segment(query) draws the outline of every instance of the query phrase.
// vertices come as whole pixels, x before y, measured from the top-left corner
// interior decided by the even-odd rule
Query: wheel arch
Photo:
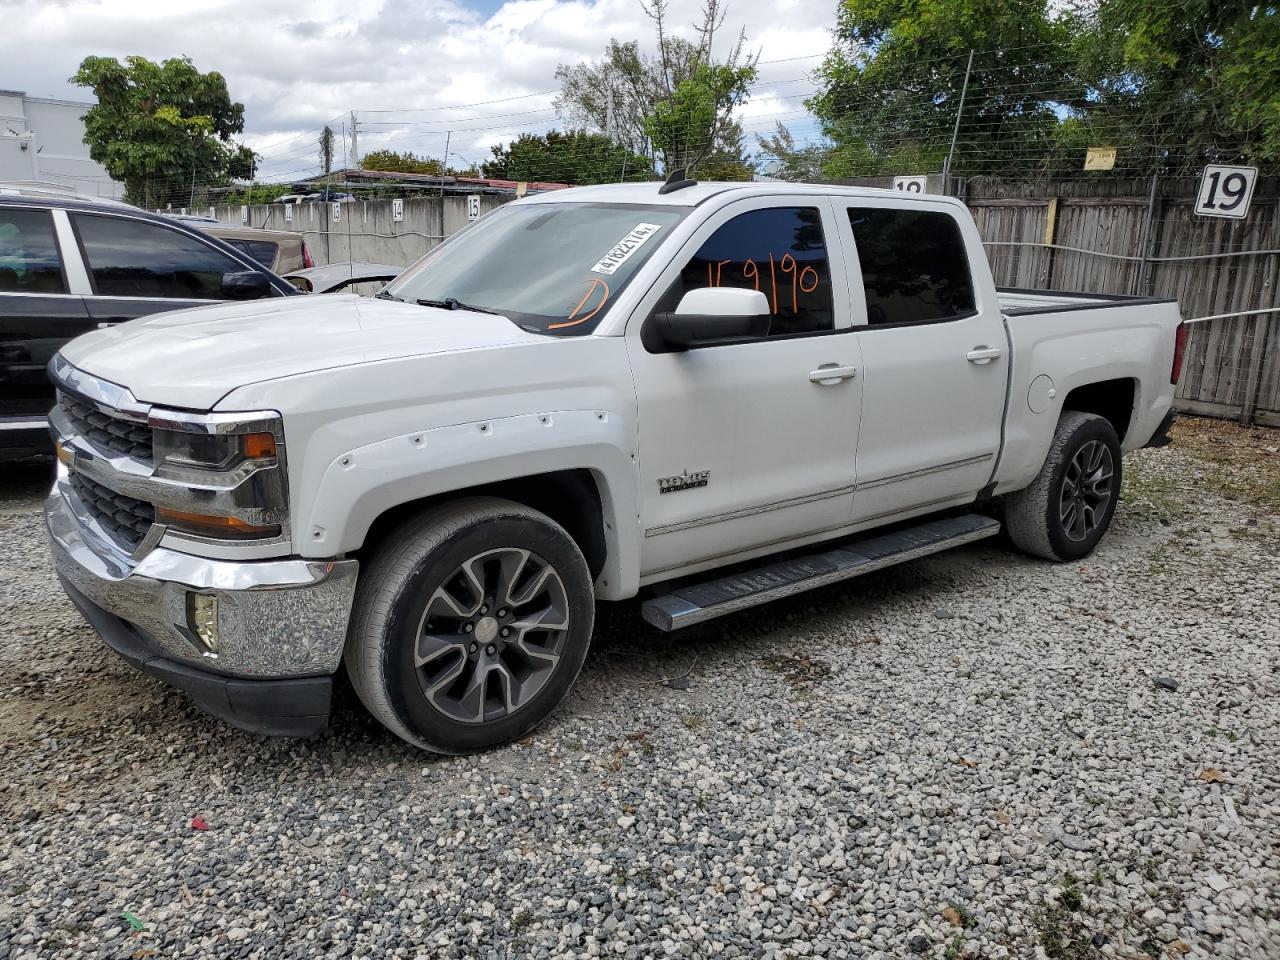
[[[358,557],[371,555],[395,531],[412,517],[435,505],[464,497],[482,496],[508,500],[539,511],[561,525],[582,551],[593,579],[597,579],[604,573],[609,556],[606,522],[600,486],[593,471],[583,468],[572,468],[545,473],[494,481],[460,489],[446,491],[402,502],[387,508],[373,520],[354,554]]]
[[[1110,422],[1122,444],[1133,421],[1138,390],[1137,379],[1125,377],[1093,382],[1076,386],[1064,398],[1059,417],[1069,411],[1095,414],[1102,417]]]

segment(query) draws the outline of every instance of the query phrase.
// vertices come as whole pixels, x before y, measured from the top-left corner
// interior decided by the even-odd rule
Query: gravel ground
[[[48,466],[5,467],[0,492],[0,800],[0,958],[725,956],[734,957],[1280,958],[1280,432],[1185,420],[1175,447],[1129,457],[1125,500],[1109,538],[1087,563],[1057,566],[1025,559],[994,540],[670,637],[645,628],[633,603],[602,611],[600,636],[569,704],[531,739],[475,758],[437,759],[415,752],[366,718],[346,691],[328,736],[308,741],[266,740],[237,732],[192,710],[181,696],[115,662],[54,586],[38,516]]]

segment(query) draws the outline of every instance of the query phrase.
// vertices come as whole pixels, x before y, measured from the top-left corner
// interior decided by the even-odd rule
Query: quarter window
[[[923,323],[952,319],[972,313],[976,307],[967,253],[956,219],[945,213],[884,208],[850,208],[849,212],[867,303],[869,325]]]
[[[79,214],[74,218],[97,295],[106,296],[145,297],[184,299],[224,299],[221,287],[224,274],[245,271],[246,267],[196,238],[179,231],[142,221],[118,217]]]
[[[273,266],[277,255],[278,246],[275,242],[247,240],[243,242],[243,248],[254,261],[269,269]]]
[[[830,273],[819,209],[812,207],[781,207],[756,210],[736,216],[717,229],[682,270],[674,300],[691,290],[719,286],[753,289],[766,294],[772,315],[769,336],[793,335],[833,329],[833,311]]]
[[[0,208],[0,293],[51,294],[67,293],[66,285],[50,213],[46,210]]]

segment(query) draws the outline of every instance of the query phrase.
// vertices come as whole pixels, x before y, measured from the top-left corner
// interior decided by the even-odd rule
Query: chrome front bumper
[[[225,677],[259,679],[327,675],[337,671],[343,649],[358,567],[356,560],[312,561],[297,559],[237,562],[202,558],[157,546],[136,562],[99,529],[62,475],[45,503],[46,526],[56,569],[62,579],[96,607],[132,626],[162,658]],[[216,655],[206,650],[188,625],[187,597],[192,591],[218,596],[219,649]]]

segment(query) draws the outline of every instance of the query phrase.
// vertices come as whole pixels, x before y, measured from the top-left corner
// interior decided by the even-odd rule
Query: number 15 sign
[[[1204,169],[1194,211],[1199,216],[1222,217],[1242,219],[1247,215],[1257,174],[1257,167],[1208,165]]]

